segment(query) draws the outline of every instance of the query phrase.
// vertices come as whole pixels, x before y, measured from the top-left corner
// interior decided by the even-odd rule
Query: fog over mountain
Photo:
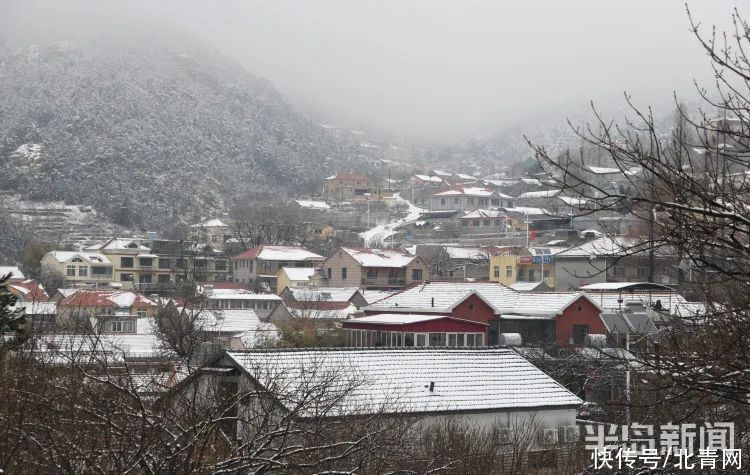
[[[17,42],[118,32],[180,30],[208,42],[258,76],[267,78],[295,107],[317,121],[390,132],[397,138],[446,143],[494,133],[522,122],[558,121],[585,111],[591,99],[607,110],[619,111],[624,89],[640,104],[651,104],[668,115],[673,91],[692,98],[694,79],[706,84],[712,76],[702,51],[692,38],[683,3],[636,0],[626,2],[576,1],[508,2],[429,0],[383,1],[372,0],[268,1],[163,1],[67,2],[6,0],[0,7],[4,36]],[[707,27],[715,23],[724,29],[735,1],[689,1],[694,16]]]

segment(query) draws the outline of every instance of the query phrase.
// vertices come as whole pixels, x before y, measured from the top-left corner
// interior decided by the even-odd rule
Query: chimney
[[[435,306],[434,297],[432,297],[431,300],[431,306],[433,307]]]
[[[429,388],[429,392],[434,392],[434,388],[435,384],[433,380],[432,382],[430,382]]]

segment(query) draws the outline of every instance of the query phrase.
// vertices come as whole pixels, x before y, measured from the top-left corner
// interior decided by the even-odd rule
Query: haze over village
[[[749,13],[733,2],[552,2],[348,1],[110,2],[8,1],[0,5],[0,379],[0,473],[349,473],[557,474],[746,471],[750,396],[750,120]]]

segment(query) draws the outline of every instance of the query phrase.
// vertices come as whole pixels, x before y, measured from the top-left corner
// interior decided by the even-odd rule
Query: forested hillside
[[[93,41],[24,46],[0,46],[0,186],[0,190],[10,190],[28,199],[64,200],[73,204],[90,205],[123,225],[151,229],[193,219],[247,193],[261,190],[306,192],[319,186],[321,178],[348,163],[349,156],[357,156],[344,141],[335,139],[314,123],[298,115],[267,81],[257,78],[229,60],[198,44],[158,37],[114,37]]]

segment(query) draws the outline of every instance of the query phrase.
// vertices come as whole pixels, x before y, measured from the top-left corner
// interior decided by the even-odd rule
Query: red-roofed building
[[[18,282],[12,282],[7,285],[8,290],[17,297],[18,301],[23,302],[45,302],[49,300],[49,296],[44,288],[40,283],[33,279],[28,279]]]
[[[281,246],[263,245],[248,250],[232,258],[233,266],[233,282],[251,287],[260,282],[265,282],[268,286],[270,291],[275,292],[276,288],[277,274],[280,269],[286,267],[317,267],[325,258],[300,246]]]
[[[155,302],[139,293],[116,290],[86,290],[82,289],[58,301],[58,313],[61,323],[70,322],[76,319],[80,323],[89,322],[92,327],[96,326],[104,332],[119,333],[136,333],[136,322],[138,318],[151,318],[155,316],[158,306]]]
[[[335,175],[325,179],[325,195],[329,198],[335,201],[363,200],[366,199],[365,193],[372,194],[377,192],[374,182],[368,177],[360,174],[339,172]]]

